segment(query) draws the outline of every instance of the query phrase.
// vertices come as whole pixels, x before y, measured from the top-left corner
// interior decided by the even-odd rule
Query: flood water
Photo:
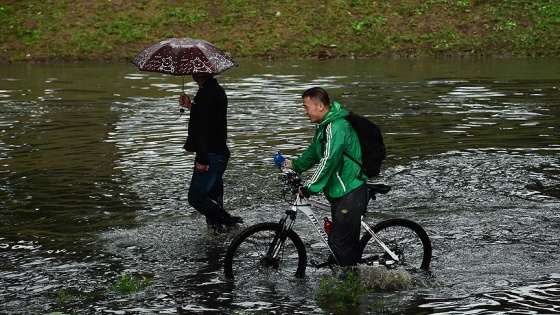
[[[430,278],[401,289],[378,289],[371,299],[385,303],[384,314],[560,314],[560,59],[438,60],[239,61],[240,66],[218,77],[229,96],[229,144],[233,155],[225,177],[227,210],[244,218],[247,224],[279,220],[287,206],[281,199],[278,175],[271,162],[277,150],[294,157],[306,147],[315,129],[303,114],[300,95],[308,87],[321,86],[346,107],[377,122],[384,132],[388,155],[378,181],[393,186],[393,190],[370,205],[368,219],[372,222],[391,217],[405,217],[421,223],[431,238],[434,250]],[[62,63],[58,64],[2,65],[0,81],[0,314],[9,314],[235,314],[325,314],[314,299],[317,283],[325,272],[309,270],[306,280],[287,283],[269,283],[247,288],[226,282],[220,262],[233,235],[216,235],[207,232],[202,217],[187,204],[187,191],[194,157],[183,151],[188,115],[180,116],[177,99],[182,87],[181,77],[141,72],[129,64]],[[153,285],[137,293],[124,295],[109,289],[121,273],[153,279]],[[310,225],[301,216],[295,228],[311,250],[308,256],[321,255]],[[192,96],[196,91],[196,85],[187,76],[184,91]],[[364,307],[361,313],[376,313]],[[71,298],[61,299],[61,291]]]

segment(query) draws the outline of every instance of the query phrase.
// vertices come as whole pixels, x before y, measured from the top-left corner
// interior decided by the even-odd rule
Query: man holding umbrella
[[[227,136],[227,109],[228,101],[226,93],[213,76],[205,74],[192,75],[199,88],[193,101],[185,93],[181,94],[179,100],[180,106],[189,110],[190,116],[188,127],[188,137],[184,146],[184,150],[196,153],[195,164],[188,194],[188,201],[190,205],[205,216],[209,227],[219,232],[223,232],[223,226],[229,228],[243,222],[240,217],[231,216],[223,207],[223,177],[230,155],[226,142]]]
[[[194,168],[188,195],[188,203],[205,216],[209,227],[219,232],[223,232],[223,227],[229,228],[243,222],[241,218],[232,216],[223,208],[223,176],[230,156],[230,152],[226,144],[227,134],[227,110],[228,100],[225,92],[213,76],[238,66],[235,62],[212,44],[204,40],[188,38],[171,38],[160,41],[145,48],[131,61],[140,71],[159,72],[183,77],[183,90],[184,92],[184,75],[191,75],[199,88],[193,101],[183,92],[178,101],[182,107],[190,110],[190,118],[188,128],[188,137],[184,146],[185,150],[196,153]]]

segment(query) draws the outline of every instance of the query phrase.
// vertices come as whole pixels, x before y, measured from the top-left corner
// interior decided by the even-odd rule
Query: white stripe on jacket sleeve
[[[331,128],[332,123],[329,123],[326,127],[325,129],[326,139],[323,155],[315,172],[311,178],[307,181],[306,186],[308,187],[310,186],[317,181],[319,176],[324,169],[326,163],[330,156],[331,150],[331,146],[330,146],[332,138],[332,126]]]

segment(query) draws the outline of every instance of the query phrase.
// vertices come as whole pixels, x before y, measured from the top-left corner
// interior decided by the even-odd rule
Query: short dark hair
[[[312,100],[316,102],[320,102],[324,104],[325,106],[330,107],[330,99],[327,92],[322,88],[318,87],[314,87],[307,90],[302,94],[302,98],[306,98],[308,97]]]

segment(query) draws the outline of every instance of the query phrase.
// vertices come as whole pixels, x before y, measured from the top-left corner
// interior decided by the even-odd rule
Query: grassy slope
[[[560,56],[560,2],[556,0],[406,0],[384,1],[360,0],[278,0],[207,0],[203,1],[145,0],[67,0],[19,1],[13,0],[0,5],[0,50],[4,61],[43,61],[99,59],[118,60],[129,59],[149,44],[168,37],[184,37],[205,38],[236,58],[247,57],[281,58],[288,57],[372,57],[465,56]]]

